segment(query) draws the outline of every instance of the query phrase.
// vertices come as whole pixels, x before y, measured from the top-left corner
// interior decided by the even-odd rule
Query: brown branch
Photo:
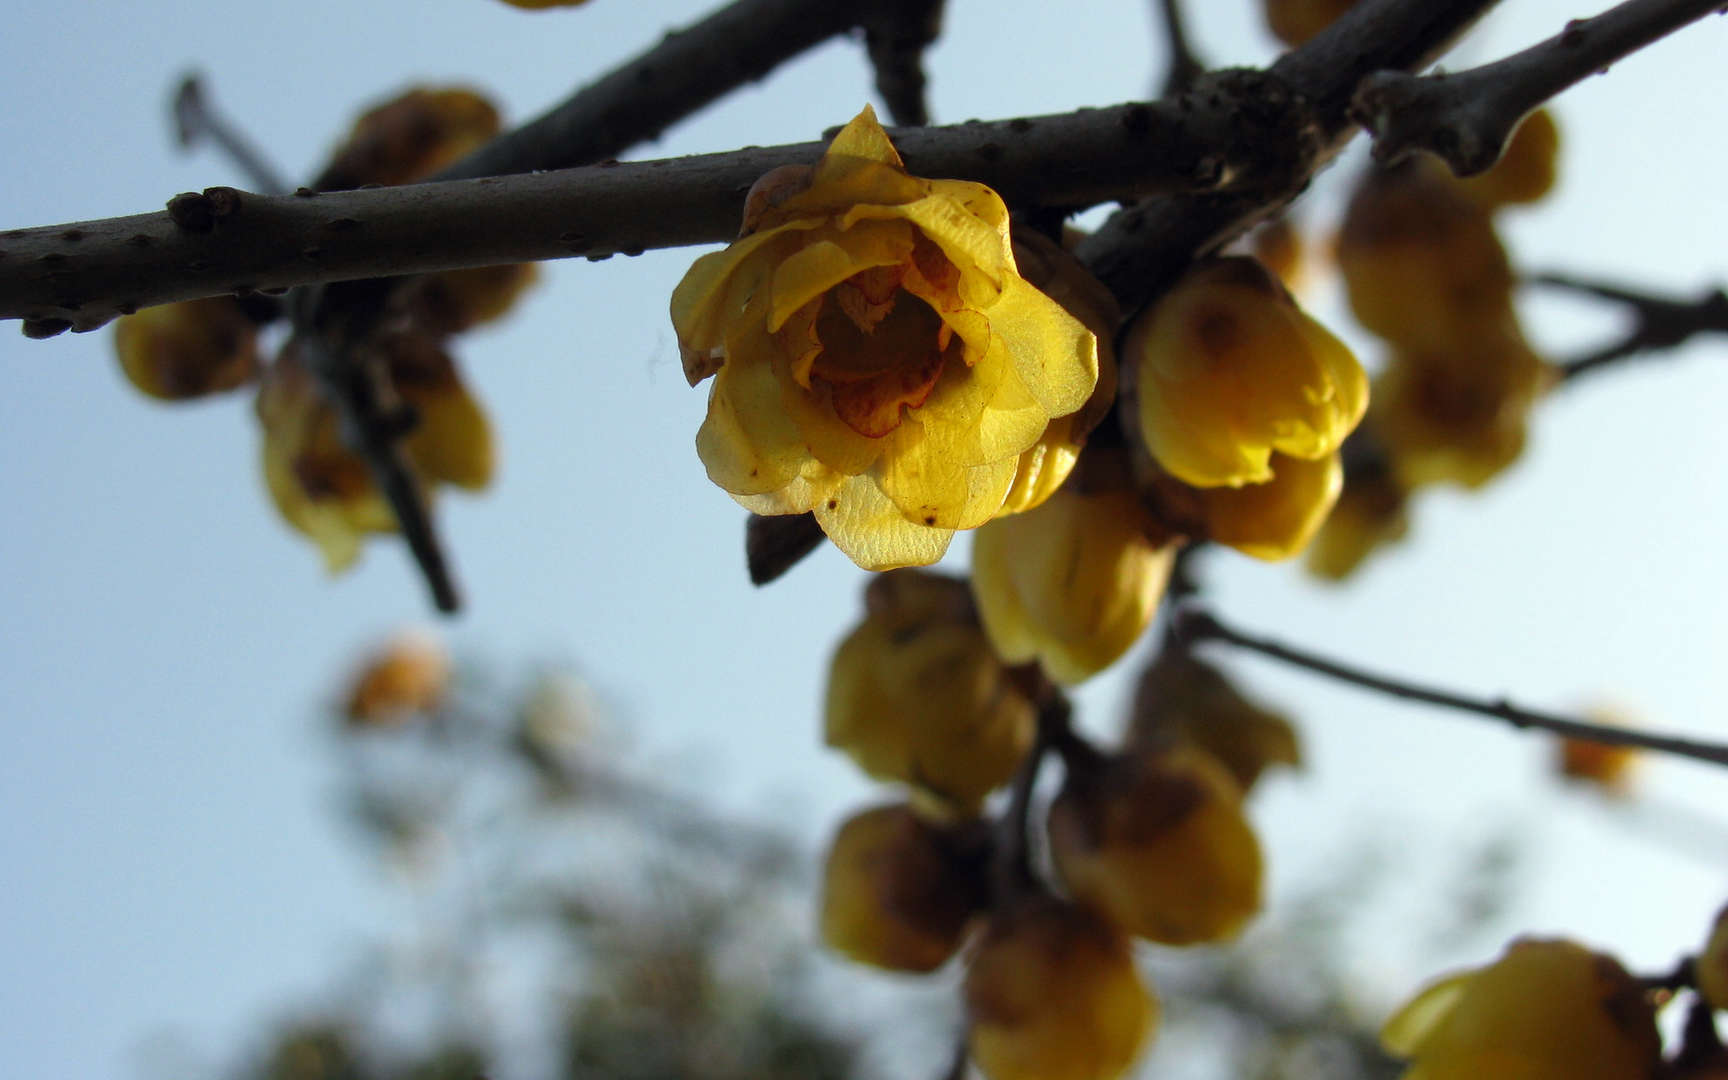
[[[1205,610],[1191,607],[1177,611],[1174,633],[1188,642],[1219,641],[1250,651],[1347,683],[1404,700],[1415,701],[1501,720],[1515,728],[1541,730],[1566,737],[1608,745],[1629,746],[1728,766],[1728,746],[1618,727],[1600,725],[1563,716],[1516,707],[1505,700],[1480,699],[1372,673],[1309,652],[1246,634],[1227,626]]]
[[[441,172],[433,180],[453,180],[566,168],[607,160],[644,141],[656,139],[665,128],[815,46],[858,25],[867,5],[819,0],[737,0],[686,29],[669,33],[657,44],[583,88],[545,114],[497,138]]]
[[[0,318],[23,318],[39,329],[89,329],[139,307],[212,295],[580,255],[595,259],[654,248],[723,241],[735,235],[745,193],[758,177],[777,166],[817,161],[824,144],[808,143],[655,161],[604,164],[563,171],[332,193],[265,196],[231,192],[221,217],[182,224],[165,212],[0,233]],[[1298,102],[1287,97],[1255,104],[1261,125],[1244,125],[1241,77],[1212,87],[1206,102],[1131,104],[1046,117],[902,130],[894,138],[910,169],[921,176],[969,178],[991,185],[1011,204],[1081,206],[1158,191],[1209,189],[1224,184],[1262,185],[1262,175],[1299,172],[1305,126]]]
[[[231,159],[251,184],[265,192],[274,194],[287,192],[291,187],[247,137],[212,105],[197,74],[188,74],[181,81],[171,102],[177,144],[188,151],[207,138]]]
[[[1001,909],[1038,886],[1031,862],[1031,819],[1032,801],[1042,763],[1051,751],[1059,751],[1078,740],[1071,728],[1072,705],[1066,695],[1032,663],[1011,670],[1037,708],[1037,733],[1012,782],[1009,803],[997,823],[992,866],[992,906]]]
[[[753,585],[761,586],[775,581],[818,547],[826,536],[812,513],[794,515],[766,516],[753,514],[747,519],[745,541],[747,571]]]
[[[1255,183],[1242,183],[1238,191],[1166,194],[1123,209],[1075,250],[1130,313],[1164,290],[1194,258],[1217,250],[1301,193],[1313,175],[1340,151],[1354,130],[1347,107],[1359,81],[1375,71],[1416,69],[1426,65],[1498,0],[1362,0],[1315,38],[1281,58],[1267,73],[1215,72],[1180,100],[1197,109],[1213,109],[1219,81],[1254,76],[1260,89],[1238,92],[1237,120],[1244,135],[1290,139],[1297,133],[1276,128],[1294,110],[1311,117],[1309,153],[1282,176],[1263,171]]]
[[[1528,279],[1535,284],[1572,291],[1608,300],[1628,307],[1634,318],[1633,326],[1622,338],[1599,349],[1559,365],[1560,378],[1566,381],[1610,366],[1628,358],[1655,351],[1677,347],[1697,335],[1715,333],[1728,334],[1728,294],[1721,288],[1709,290],[1693,300],[1677,300],[1634,291],[1610,284],[1551,272]]]
[[[1170,53],[1169,67],[1159,92],[1160,96],[1168,97],[1187,91],[1207,68],[1198,58],[1187,35],[1180,0],[1155,0]]]
[[[946,0],[878,0],[875,8],[865,19],[864,25],[867,53],[875,72],[876,88],[895,124],[905,126],[922,126],[930,124],[923,59],[924,51],[939,37]],[[841,9],[851,5],[833,4]]]
[[[1508,58],[1463,72],[1420,77],[1404,72],[1381,72],[1363,83],[1351,112],[1373,136],[1375,159],[1390,164],[1420,149],[1443,158],[1458,177],[1479,174],[1496,164],[1521,120],[1547,100],[1592,74],[1605,72],[1609,65],[1723,6],[1721,0],[1629,0],[1592,19],[1570,21],[1558,35]]]

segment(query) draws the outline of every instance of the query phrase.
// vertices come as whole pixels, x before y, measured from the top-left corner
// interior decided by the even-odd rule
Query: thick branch
[[[1591,74],[1605,72],[1609,65],[1723,6],[1721,0],[1627,0],[1596,18],[1572,21],[1556,36],[1503,60],[1463,72],[1420,77],[1401,71],[1379,72],[1359,90],[1351,112],[1373,136],[1375,159],[1389,164],[1421,149],[1443,158],[1458,177],[1479,174],[1496,164],[1521,120],[1538,106]]]
[[[806,143],[681,158],[402,187],[274,197],[224,191],[218,216],[149,214],[0,233],[0,318],[24,318],[34,332],[94,328],[129,309],[210,295],[580,255],[595,259],[647,249],[723,241],[735,235],[745,193],[757,178],[778,165],[814,163],[824,145]],[[1301,173],[1306,147],[1300,104],[1286,96],[1247,101],[1265,77],[1232,72],[1209,89],[1203,102],[1132,104],[1062,115],[899,131],[894,137],[911,170],[921,176],[976,179],[995,188],[1010,204],[1082,206],[1159,191],[1206,189],[1235,183],[1262,188],[1265,176]]]
[[[1563,716],[1515,707],[1505,700],[1480,699],[1374,674],[1313,653],[1247,634],[1227,626],[1209,613],[1191,606],[1176,613],[1175,634],[1189,642],[1218,641],[1251,651],[1349,684],[1405,700],[1421,702],[1500,720],[1519,729],[1537,729],[1566,737],[1609,745],[1629,746],[1728,766],[1728,746],[1629,729],[1595,724]]]
[[[1299,170],[1239,192],[1163,195],[1122,210],[1075,251],[1117,296],[1125,311],[1131,312],[1165,289],[1195,257],[1215,251],[1303,191],[1313,174],[1340,151],[1354,129],[1347,108],[1359,81],[1375,71],[1420,69],[1435,58],[1497,0],[1362,0],[1314,39],[1280,59],[1269,72],[1270,80],[1288,97],[1304,103],[1313,123],[1314,153]],[[1192,107],[1215,107],[1207,89],[1223,72],[1211,77],[1183,98]],[[1240,118],[1244,128],[1262,130],[1275,119],[1244,109]]]
[[[540,117],[497,138],[436,176],[439,181],[568,168],[613,158],[640,142],[657,138],[665,128],[833,36],[851,30],[870,9],[867,5],[819,0],[736,0],[693,26],[667,34],[658,44],[582,89]]]
[[[1595,351],[1559,365],[1562,380],[1570,380],[1644,353],[1676,347],[1701,334],[1717,333],[1728,334],[1728,294],[1720,288],[1709,290],[1694,300],[1676,300],[1633,291],[1609,284],[1560,274],[1544,274],[1530,279],[1533,283],[1577,292],[1616,302],[1630,308],[1635,322],[1626,336]]]

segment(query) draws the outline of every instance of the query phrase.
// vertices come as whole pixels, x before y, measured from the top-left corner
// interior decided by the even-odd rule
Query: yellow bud
[[[1716,917],[1706,944],[1695,961],[1696,985],[1700,995],[1715,1009],[1728,1011],[1728,907],[1725,907]]]
[[[417,278],[399,301],[417,326],[439,336],[460,333],[502,317],[539,278],[537,264],[523,263],[442,272]]]
[[[346,698],[345,716],[352,725],[379,727],[396,725],[414,716],[432,711],[443,701],[450,680],[450,661],[442,644],[431,633],[409,631],[398,635],[370,657],[354,679]]]
[[[1483,206],[1493,210],[1505,205],[1531,203],[1541,200],[1553,187],[1556,179],[1559,138],[1557,126],[1550,110],[1544,107],[1529,115],[1516,130],[1499,162],[1487,172],[1463,181],[1464,190]]]
[[[1262,225],[1251,234],[1250,241],[1253,257],[1279,278],[1289,288],[1295,289],[1302,277],[1305,252],[1304,238],[1289,214],[1284,214]]]
[[[1469,349],[1485,335],[1502,334],[1514,321],[1511,298],[1515,277],[1487,210],[1466,195],[1458,183],[1437,164],[1415,162],[1398,169],[1365,174],[1348,207],[1336,251],[1353,312],[1363,327],[1391,342],[1411,349]]]
[[[1154,477],[1152,494],[1162,520],[1184,534],[1214,541],[1266,561],[1280,561],[1301,553],[1326,520],[1339,496],[1343,482],[1341,459],[1336,452],[1312,461],[1275,452],[1270,460],[1271,478],[1263,482],[1234,487],[1195,488],[1164,474]]]
[[[1359,421],[1367,404],[1367,378],[1349,349],[1299,309],[1283,286],[1259,264],[1247,258],[1224,258],[1195,265],[1176,286],[1136,320],[1125,339],[1124,356],[1132,371],[1138,418],[1137,433],[1162,469],[1195,487],[1241,486],[1271,480],[1273,452],[1311,460],[1330,456]]]
[[[1049,813],[1050,849],[1059,875],[1073,897],[1101,912],[1127,932],[1163,944],[1181,945],[1232,939],[1261,906],[1262,859],[1258,842],[1242,811],[1240,789],[1217,759],[1192,745],[1160,750],[1133,752],[1073,771]]]
[[[988,523],[977,531],[973,552],[972,588],[985,629],[1000,656],[1012,664],[1038,659],[1053,679],[1072,686],[1113,663],[1133,645],[1149,624],[1167,584],[1177,547],[1159,528],[1131,491],[1080,493],[1070,484],[1036,509]]]
[[[990,1080],[1113,1080],[1127,1072],[1155,1031],[1159,1015],[1158,1003],[1138,978],[1128,940],[1089,910],[1048,897],[1036,897],[993,916],[975,949],[964,984],[963,995],[969,1023],[968,1048],[973,1060]]]
[[[389,186],[414,182],[432,174],[478,148],[497,133],[501,124],[496,108],[484,97],[471,89],[416,87],[363,113],[314,185],[321,190],[346,190],[369,184]]]
[[[1501,334],[1484,331],[1470,349],[1431,351],[1401,351],[1392,358],[1375,382],[1375,404],[1371,420],[1375,433],[1388,452],[1400,481],[1407,489],[1438,482],[1478,488],[1517,460],[1524,446],[1528,415],[1546,384],[1547,371],[1515,327]]]
[[[1639,986],[1614,959],[1567,941],[1520,939],[1493,965],[1443,979],[1429,986],[1386,1023],[1381,1040],[1390,1053],[1414,1060],[1405,1080],[1473,1080],[1485,1076],[1510,1076],[1525,1080],[1646,1080],[1657,1073],[1660,1047],[1652,1007]]]
[[[147,308],[116,320],[115,347],[123,372],[136,389],[152,397],[165,400],[186,400],[233,389],[252,379],[257,371],[257,326],[231,297],[215,297]]]
[[[968,851],[966,838],[926,822],[907,805],[886,805],[859,813],[842,824],[830,849],[824,870],[820,920],[821,939],[831,948],[853,960],[885,969],[927,973],[941,967],[959,949],[968,920],[985,905],[986,891],[978,850]]]
[[[838,646],[831,665],[826,704],[826,743],[849,754],[864,772],[878,779],[909,784],[962,813],[976,808],[988,793],[1008,781],[1034,738],[1035,714],[1032,704],[1018,691],[972,615],[938,610],[937,598],[918,587],[911,603],[903,607],[872,603],[864,621]],[[893,577],[909,574],[942,580],[913,571],[899,571]]]
[[[463,383],[453,360],[432,335],[413,330],[381,335],[374,345],[382,353],[394,388],[418,413],[418,423],[403,442],[406,455],[425,479],[472,490],[488,487],[496,467],[494,445],[488,420]]]
[[[1285,715],[1263,707],[1242,694],[1223,672],[1181,648],[1164,648],[1145,671],[1136,690],[1127,742],[1135,748],[1152,749],[1169,744],[1190,744],[1207,752],[1225,767],[1244,795],[1250,792],[1265,769],[1273,765],[1300,766],[1301,756],[1297,733]]]
[[[1303,44],[1328,26],[1351,7],[1356,0],[1263,0],[1264,14],[1269,28],[1282,42],[1293,47]]]
[[[1408,528],[1408,492],[1395,476],[1388,462],[1378,460],[1359,467],[1354,465],[1346,470],[1342,493],[1308,549],[1306,567],[1310,573],[1325,580],[1340,581],[1354,572],[1374,550],[1403,538]]]
[[[1607,796],[1622,797],[1630,794],[1633,774],[1640,756],[1637,747],[1562,737],[1555,740],[1554,766],[1557,773],[1565,779],[1593,787]],[[1625,717],[1605,709],[1593,709],[1590,716],[1593,721],[1604,725],[1624,728],[1632,726]]]

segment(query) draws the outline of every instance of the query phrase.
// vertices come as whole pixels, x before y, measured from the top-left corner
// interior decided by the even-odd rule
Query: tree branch
[[[1592,74],[1605,72],[1610,64],[1723,6],[1720,0],[1629,0],[1588,20],[1572,20],[1558,35],[1508,58],[1460,73],[1418,77],[1406,72],[1382,71],[1366,81],[1356,95],[1351,114],[1373,135],[1375,159],[1390,164],[1420,149],[1441,157],[1458,177],[1480,174],[1495,164],[1522,119],[1547,100]]]
[[[830,0],[735,0],[692,26],[666,35],[658,44],[586,86],[538,118],[496,138],[435,176],[435,180],[454,180],[567,168],[610,159],[646,140],[655,139],[667,127],[828,39],[851,29],[873,10],[869,4],[835,3]]]
[[[1615,302],[1630,308],[1634,318],[1633,328],[1621,339],[1590,353],[1559,365],[1560,379],[1568,381],[1637,355],[1676,347],[1701,334],[1716,333],[1728,334],[1728,294],[1721,288],[1709,290],[1693,300],[1676,300],[1634,291],[1610,284],[1551,272],[1529,278],[1532,283],[1581,293]]]
[[[922,64],[924,51],[939,37],[946,0],[878,0],[877,6],[864,22],[867,52],[875,72],[876,88],[895,124],[905,126],[923,126],[931,123],[926,94],[926,78]]]
[[[1251,651],[1346,683],[1405,700],[1416,701],[1497,719],[1521,729],[1538,729],[1571,738],[1617,746],[1629,746],[1728,766],[1728,746],[1623,728],[1599,725],[1554,714],[1518,708],[1504,700],[1479,699],[1369,673],[1346,664],[1235,630],[1200,608],[1188,607],[1177,611],[1174,633],[1188,642],[1218,641]]]
[[[210,104],[198,74],[188,74],[181,81],[172,100],[172,111],[177,143],[184,150],[189,150],[205,139],[212,141],[231,159],[252,185],[267,193],[275,194],[287,192],[290,188],[280,172],[266,160],[247,137]]]
[[[1259,185],[1243,185],[1240,191],[1161,195],[1122,210],[1077,248],[1076,253],[1115,295],[1129,314],[1165,289],[1194,258],[1213,252],[1299,195],[1314,174],[1340,151],[1354,131],[1347,107],[1359,81],[1375,71],[1424,67],[1498,0],[1362,0],[1311,41],[1285,55],[1263,76],[1268,88],[1237,109],[1242,131],[1266,133],[1291,106],[1278,97],[1301,103],[1311,119],[1310,151],[1305,160],[1282,176],[1263,173]],[[1181,100],[1193,107],[1214,107],[1208,86],[1237,73],[1215,72]],[[1290,139],[1288,130],[1276,137]]]
[[[1159,92],[1162,97],[1170,97],[1186,91],[1205,70],[1205,66],[1197,57],[1186,32],[1180,0],[1155,0],[1170,52],[1169,67]]]
[[[89,330],[138,307],[219,294],[581,255],[600,260],[615,253],[727,240],[735,235],[746,191],[756,179],[776,166],[816,162],[825,145],[807,143],[646,162],[611,163],[555,172],[330,193],[260,196],[226,190],[221,215],[190,220],[162,212],[0,233],[0,318],[27,319],[27,331]],[[1265,77],[1236,74],[1211,86],[1203,102],[1131,104],[1061,115],[898,131],[894,138],[910,169],[921,176],[970,178],[992,185],[1010,204],[1081,206],[1153,192],[1264,184],[1265,175],[1303,174],[1306,123],[1298,102],[1288,96],[1246,102]],[[1244,110],[1260,118],[1256,125],[1243,122]]]

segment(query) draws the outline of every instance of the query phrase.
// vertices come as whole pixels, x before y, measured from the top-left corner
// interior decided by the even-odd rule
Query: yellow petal
[[[927,527],[910,522],[867,476],[846,477],[827,498],[813,507],[817,520],[831,540],[862,569],[878,571],[910,566],[928,565],[939,561],[951,541],[953,530]]]
[[[841,130],[830,144],[824,158],[845,157],[860,158],[897,168],[904,168],[903,161],[880,124],[871,105],[866,104],[858,115]],[[817,183],[822,183],[822,174],[819,169]]]
[[[909,520],[940,529],[971,529],[996,516],[1012,483],[1017,463],[1016,455],[973,467],[957,463],[953,449],[957,441],[963,446],[971,433],[939,425],[925,425],[909,418],[884,440],[890,444],[871,472],[883,494],[894,503]]]
[[[1011,276],[1004,284],[1002,298],[988,312],[992,333],[992,348],[1005,347],[1026,388],[1050,417],[1072,414],[1084,406],[1099,379],[1098,340],[1079,320],[1020,278]]]
[[[707,416],[698,432],[695,445],[711,481],[733,495],[757,495],[781,489],[796,477],[809,452],[795,424],[781,406],[780,390],[771,362],[752,356],[724,366],[716,378],[711,391]]]
[[[954,359],[946,365],[934,391],[922,405],[911,412],[912,418],[929,430],[941,430],[956,464],[968,466],[982,464],[1021,454],[1037,442],[1047,429],[1047,414],[1027,389],[1001,349],[970,368]]]
[[[720,354],[727,331],[744,318],[747,307],[771,275],[777,260],[767,256],[752,258],[759,250],[773,244],[787,246],[796,244],[795,234],[787,235],[795,226],[765,231],[743,238],[722,251],[700,256],[674,289],[670,305],[671,318],[684,360],[686,376],[692,386],[712,374],[720,365]]]
[[[826,384],[816,381],[809,390],[800,385],[793,374],[791,360],[782,356],[774,359],[773,368],[780,390],[781,407],[794,423],[811,456],[828,469],[848,476],[860,474],[867,470],[880,458],[886,447],[886,439],[863,436],[846,425],[835,413]]]
[[[1399,1057],[1414,1057],[1421,1053],[1423,1045],[1447,1019],[1463,996],[1475,972],[1467,971],[1441,979],[1423,990],[1385,1023],[1380,1036],[1382,1046],[1390,1053]]]
[[[845,235],[842,243],[832,239],[819,239],[787,257],[773,270],[767,328],[770,333],[780,330],[792,313],[855,274],[875,267],[899,265],[909,257],[912,249],[911,229],[897,223],[881,223]]]
[[[890,209],[919,228],[965,276],[982,273],[993,286],[1001,286],[1007,277],[1016,276],[1005,213],[983,218],[968,212],[968,201],[955,197],[954,185],[962,182],[945,182],[943,191]],[[881,215],[891,208],[859,206],[842,218],[843,224]],[[993,192],[981,185],[966,184],[964,193],[971,201],[1000,202]]]

